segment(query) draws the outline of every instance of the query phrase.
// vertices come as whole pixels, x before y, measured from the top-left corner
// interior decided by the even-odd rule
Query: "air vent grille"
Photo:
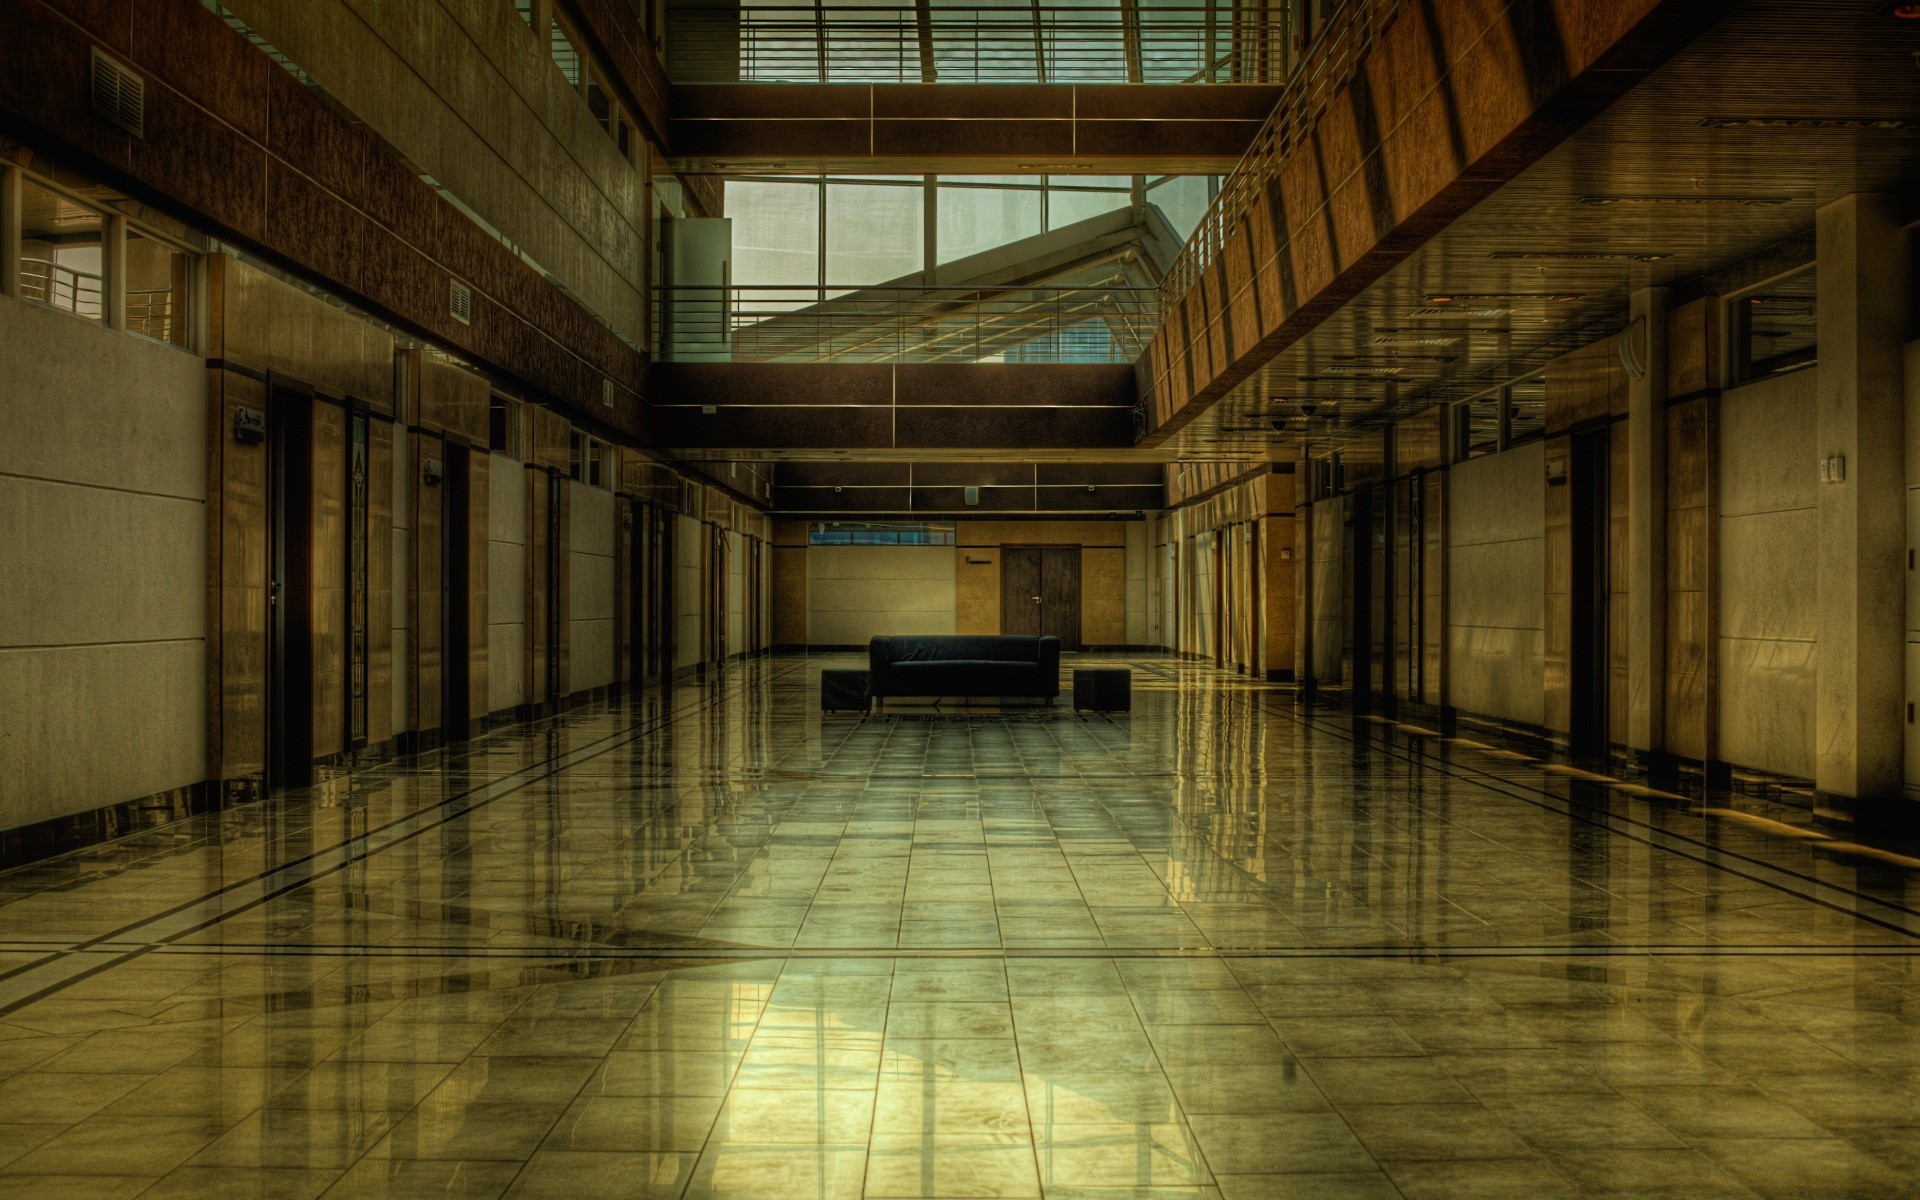
[[[602,383],[601,395],[603,406],[609,409],[615,408],[615,391],[612,379],[603,378]]]
[[[472,317],[472,297],[471,288],[466,284],[456,279],[450,281],[450,312],[453,318],[463,324],[470,324]]]
[[[136,137],[144,137],[144,78],[139,74],[96,48],[92,53],[92,108],[96,114]]]

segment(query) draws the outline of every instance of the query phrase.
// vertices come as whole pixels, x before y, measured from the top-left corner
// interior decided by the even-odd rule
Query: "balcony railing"
[[[1058,287],[914,287],[886,285],[839,291],[809,286],[660,287],[655,290],[654,345],[659,357],[666,361],[834,362],[1131,362],[1143,351],[1159,321],[1158,292],[1151,287],[1095,284]]]
[[[737,8],[673,7],[668,10],[668,69],[675,82],[900,83],[1269,83],[1283,78],[1289,41],[1286,10],[1247,0],[1211,4],[1186,0],[1148,6],[1133,0],[1107,0],[1106,5],[934,6],[758,6]]]
[[[44,259],[23,256],[20,269],[22,297],[59,309],[98,320],[102,314],[102,282],[99,275],[75,270]]]
[[[1185,296],[1220,252],[1230,230],[1244,213],[1261,202],[1266,187],[1286,160],[1309,135],[1330,101],[1354,79],[1376,41],[1406,7],[1405,0],[1347,0],[1315,33],[1294,73],[1286,79],[1280,100],[1240,162],[1223,182],[1217,197],[1161,283],[1164,302],[1172,306]]]

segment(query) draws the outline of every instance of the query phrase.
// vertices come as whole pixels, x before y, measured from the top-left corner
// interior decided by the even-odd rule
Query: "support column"
[[[1862,194],[1835,200],[1816,213],[1817,306],[1816,461],[1804,468],[1822,472],[1817,494],[1818,548],[1816,689],[1816,812],[1826,818],[1877,823],[1896,817],[1903,806],[1905,507],[1902,343],[1906,333],[1910,260],[1891,196]]]
[[[1646,368],[1642,376],[1628,381],[1627,480],[1629,489],[1627,555],[1629,582],[1626,589],[1628,686],[1626,746],[1647,757],[1657,774],[1666,753],[1665,728],[1667,563],[1666,462],[1666,290],[1646,287],[1630,296],[1629,325],[1645,321]]]
[[[0,163],[0,295],[17,299],[21,295],[19,286],[21,215],[21,173],[19,168]]]
[[[103,225],[101,296],[103,322],[109,328],[124,330],[127,326],[126,301],[126,246],[127,224],[126,217],[115,215],[107,218]]]

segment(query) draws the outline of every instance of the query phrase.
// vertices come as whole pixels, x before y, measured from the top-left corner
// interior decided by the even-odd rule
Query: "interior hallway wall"
[[[604,488],[568,481],[570,522],[568,600],[569,631],[567,688],[571,694],[603,687],[614,681],[615,525],[614,493]]]
[[[208,375],[203,361],[190,354],[23,302],[0,298],[0,828],[22,825],[194,785],[207,778],[208,606]]]
[[[1477,714],[1535,725],[1544,723],[1545,613],[1545,444],[1537,442],[1459,463],[1450,472],[1448,596],[1450,700],[1455,707]]]
[[[491,456],[490,480],[489,626],[488,630],[490,711],[497,713],[526,704],[526,598],[527,554],[526,508],[527,470],[521,462],[507,454],[496,453]]]
[[[228,7],[346,108],[510,240],[629,338],[643,338],[648,197],[642,172],[626,160],[511,3],[416,0],[402,4],[363,3],[358,0],[232,0]]]
[[[1319,500],[1309,507],[1307,540],[1310,557],[1310,592],[1308,601],[1310,676],[1314,682],[1325,687],[1345,684],[1343,655],[1346,572],[1345,529],[1348,500],[1344,495]]]
[[[1718,694],[1719,757],[1728,763],[1808,779],[1814,772],[1817,544],[1815,402],[1817,367],[1755,382],[1723,394],[1719,408],[1720,468],[1719,481]]]
[[[726,647],[729,656],[748,652],[752,649],[746,624],[748,605],[746,587],[748,549],[748,540],[743,534],[730,530],[726,533],[728,584],[727,588]]]
[[[673,589],[675,613],[674,667],[676,671],[698,665],[703,661],[702,614],[705,592],[702,568],[706,542],[709,536],[707,527],[695,519],[684,514],[674,514],[673,546],[676,576]]]
[[[814,546],[807,549],[809,643],[818,646],[864,646],[875,634],[952,634],[956,632],[956,552],[952,546]]]

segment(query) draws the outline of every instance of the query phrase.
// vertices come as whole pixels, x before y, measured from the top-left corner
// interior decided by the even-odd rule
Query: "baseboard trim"
[[[0,831],[0,869],[19,867],[98,844],[117,837],[222,809],[227,789],[204,781],[138,798]]]

